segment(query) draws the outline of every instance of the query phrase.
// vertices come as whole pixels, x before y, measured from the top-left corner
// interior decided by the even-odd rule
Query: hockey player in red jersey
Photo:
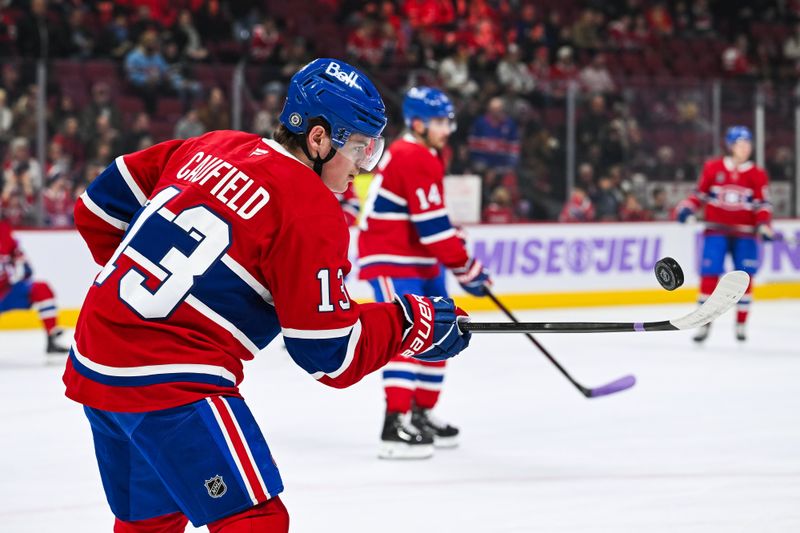
[[[108,502],[116,518],[115,532],[183,531],[188,520],[213,532],[287,532],[289,515],[279,498],[284,485],[263,434],[237,388],[243,377],[242,361],[251,359],[281,332],[293,361],[322,384],[347,388],[397,355],[435,361],[452,357],[468,345],[469,335],[458,330],[457,317],[464,314],[450,300],[408,296],[389,303],[360,305],[350,299],[343,280],[349,271],[347,228],[334,192],[343,192],[357,172],[371,170],[382,154],[386,109],[375,87],[361,72],[339,60],[317,59],[293,76],[274,141],[235,131],[215,131],[193,139],[170,141],[117,158],[89,187],[74,210],[77,226],[101,268],[82,308],[64,376],[67,396],[83,405],[91,426],[99,468]]]
[[[359,237],[359,276],[372,285],[377,301],[388,301],[408,293],[446,297],[447,293],[440,263],[451,270],[466,291],[477,296],[485,295],[484,284],[489,283],[489,275],[480,262],[469,257],[463,242],[450,222],[443,196],[444,167],[439,152],[445,145],[454,125],[453,107],[447,96],[436,88],[420,87],[409,90],[404,99],[403,110],[407,131],[403,137],[394,142],[381,161],[371,186]],[[431,411],[437,403],[444,379],[445,363],[417,361],[395,356],[384,368],[383,377],[386,400],[386,411],[379,454],[383,458],[423,458],[432,456],[434,446],[451,447],[457,444],[459,429],[433,418]]]
[[[30,266],[12,233],[11,225],[0,216],[0,313],[16,309],[35,309],[39,315],[46,334],[45,352],[49,354],[63,354],[68,352],[68,348],[60,342],[59,337],[63,334],[63,330],[57,326],[57,310],[54,293],[47,282],[32,280],[32,270]]]
[[[749,161],[752,151],[752,135],[749,129],[743,126],[735,126],[728,129],[725,138],[730,155],[721,158],[709,160],[705,164],[695,192],[676,206],[677,219],[683,223],[695,220],[695,215],[700,208],[705,207],[704,219],[708,224],[704,233],[701,272],[699,303],[703,303],[713,291],[724,268],[725,256],[731,254],[736,269],[746,271],[751,277],[751,282],[745,294],[737,304],[736,337],[740,342],[746,340],[746,322],[751,301],[753,284],[752,277],[757,271],[759,264],[757,236],[765,240],[772,240],[775,234],[771,226],[771,206],[768,193],[769,179],[765,170]],[[710,323],[699,329],[693,340],[701,342],[706,339],[710,331]]]

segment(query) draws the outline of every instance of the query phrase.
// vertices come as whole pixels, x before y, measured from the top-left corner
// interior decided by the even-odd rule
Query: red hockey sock
[[[55,303],[54,294],[49,285],[44,282],[35,282],[31,284],[30,295],[31,306],[36,309],[48,335],[51,333],[56,326],[56,321],[57,309]]]
[[[258,505],[247,510],[208,524],[209,533],[285,533],[289,531],[289,515],[287,510],[280,498],[276,496]]]
[[[412,399],[415,393],[411,389],[391,386],[389,387],[384,387],[386,399],[387,411],[394,412],[407,413],[411,408]]]
[[[747,321],[749,310],[750,304],[752,300],[753,282],[751,277],[750,282],[743,296],[737,304],[737,323],[743,324]]]
[[[698,302],[702,304],[713,292],[717,285],[719,277],[715,275],[702,275],[700,281],[700,292]]]
[[[187,517],[180,512],[168,514],[144,520],[128,522],[116,519],[113,529],[114,533],[176,533],[185,531],[188,521]]]
[[[421,362],[417,372],[416,390],[414,392],[414,401],[417,406],[424,409],[431,409],[435,407],[438,401],[443,383],[446,361],[438,362]]]

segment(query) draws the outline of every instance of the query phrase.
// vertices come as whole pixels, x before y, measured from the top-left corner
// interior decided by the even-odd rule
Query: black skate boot
[[[434,449],[434,439],[430,434],[419,430],[408,421],[409,415],[401,413],[387,411],[381,438],[381,444],[378,457],[385,459],[422,459],[432,457]]]
[[[737,341],[743,342],[747,340],[746,333],[746,327],[745,323],[737,323],[735,326],[735,333]]]
[[[49,334],[47,338],[46,351],[47,354],[64,354],[69,352],[69,347],[60,343],[59,338],[64,332],[60,328],[56,328]]]
[[[412,411],[411,423],[417,428],[422,431],[426,431],[433,436],[434,444],[435,448],[450,448],[458,446],[459,429],[451,425],[441,421],[431,414],[430,409],[423,409],[415,406]]]
[[[710,323],[704,325],[697,329],[697,333],[694,335],[693,340],[698,343],[701,343],[706,340],[709,335],[710,331]]]

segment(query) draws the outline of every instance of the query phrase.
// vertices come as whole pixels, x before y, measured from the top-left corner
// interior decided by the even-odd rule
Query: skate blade
[[[438,449],[441,448],[445,449],[450,448],[456,448],[459,444],[458,436],[446,437],[442,437],[434,436],[434,447]]]
[[[426,459],[431,457],[434,452],[434,446],[426,444],[422,445],[412,445],[396,442],[382,442],[379,451],[378,457],[382,459]]]

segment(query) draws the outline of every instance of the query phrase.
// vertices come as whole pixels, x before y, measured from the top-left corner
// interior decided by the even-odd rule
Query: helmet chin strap
[[[301,145],[302,149],[305,154],[313,163],[313,169],[321,178],[321,174],[323,167],[323,165],[331,160],[336,154],[337,150],[332,146],[328,154],[325,158],[320,158],[318,154],[316,156],[312,156],[309,150],[306,142]]]

